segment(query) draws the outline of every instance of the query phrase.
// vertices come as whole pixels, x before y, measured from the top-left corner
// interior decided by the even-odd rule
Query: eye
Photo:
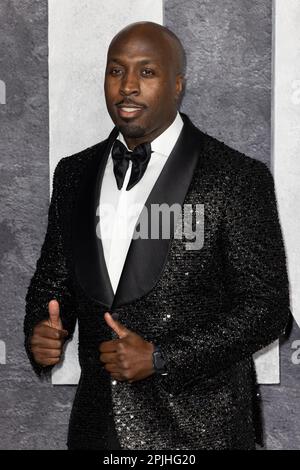
[[[153,76],[155,74],[153,70],[149,69],[143,69],[142,71],[142,75],[149,77]]]
[[[110,70],[110,74],[114,76],[119,75],[121,73],[121,69],[120,69],[116,67],[115,67]]]

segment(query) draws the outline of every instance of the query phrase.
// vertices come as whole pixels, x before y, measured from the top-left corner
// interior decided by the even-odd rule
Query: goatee
[[[119,128],[120,131],[125,138],[127,137],[132,138],[139,138],[144,136],[145,134],[145,130],[143,127],[139,126],[128,125],[124,124],[126,125],[120,125]]]

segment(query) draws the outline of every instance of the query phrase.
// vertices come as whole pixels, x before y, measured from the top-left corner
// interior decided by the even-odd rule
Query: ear
[[[182,99],[184,93],[186,80],[184,75],[180,73],[176,75],[175,92],[175,100],[176,102],[180,102]]]

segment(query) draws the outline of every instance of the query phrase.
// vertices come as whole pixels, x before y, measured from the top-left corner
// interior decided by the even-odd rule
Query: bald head
[[[172,62],[175,67],[175,73],[181,74],[185,77],[186,69],[186,55],[182,44],[176,34],[166,27],[154,22],[135,22],[125,27],[115,35],[110,44],[108,51],[113,47],[115,43],[122,41],[135,36],[146,37],[151,40],[151,37],[155,45],[163,42],[166,49],[169,49],[170,57],[172,57]]]
[[[165,130],[175,119],[180,103],[184,86],[184,76],[186,63],[184,50],[180,41],[175,34],[165,27],[151,22],[137,22],[129,25],[120,31],[112,40],[108,48],[105,76],[105,93],[107,108],[114,123],[118,126],[130,149],[145,141],[151,141]]]

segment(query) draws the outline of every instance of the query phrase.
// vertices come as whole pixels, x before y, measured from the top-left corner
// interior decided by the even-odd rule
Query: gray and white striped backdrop
[[[69,415],[80,371],[77,356],[77,338],[68,344],[64,363],[53,371],[52,382],[40,382],[33,374],[24,351],[22,331],[26,290],[34,270],[47,225],[47,216],[53,171],[59,159],[89,146],[105,138],[113,125],[106,110],[103,92],[103,82],[107,47],[113,35],[124,26],[135,21],[148,20],[167,25],[180,37],[187,52],[188,63],[187,88],[182,108],[201,129],[248,155],[263,161],[271,168],[274,176],[280,216],[287,251],[291,291],[291,306],[294,318],[289,339],[279,346],[277,342],[254,356],[262,391],[267,449],[300,449],[300,390],[300,245],[300,165],[298,156],[300,145],[300,0],[171,0],[1,0],[0,7],[0,231],[1,263],[0,272],[1,294],[0,341],[0,449],[65,449]]]

